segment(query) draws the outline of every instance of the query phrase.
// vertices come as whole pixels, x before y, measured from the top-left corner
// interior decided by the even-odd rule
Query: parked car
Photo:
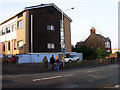
[[[69,56],[64,58],[64,62],[69,63],[73,62],[74,61],[80,62],[78,61],[80,61],[79,57],[78,57],[75,55],[71,55]],[[63,63],[63,60],[62,61]]]

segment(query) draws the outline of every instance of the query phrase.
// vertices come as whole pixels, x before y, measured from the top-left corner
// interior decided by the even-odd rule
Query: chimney
[[[91,35],[94,34],[95,34],[95,28],[93,27],[90,29]]]

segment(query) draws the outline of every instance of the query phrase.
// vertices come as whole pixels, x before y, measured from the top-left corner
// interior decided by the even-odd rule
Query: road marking
[[[113,87],[118,88],[120,87],[119,85],[117,85]]]
[[[33,79],[33,82],[37,81],[46,80],[55,79],[59,78],[72,76],[74,74],[68,74],[70,75],[59,76],[51,77],[38,79]]]
[[[120,88],[120,86],[118,85],[113,86],[115,87],[103,87],[106,88]]]
[[[89,72],[95,72],[99,70],[88,70],[90,71],[86,71]]]

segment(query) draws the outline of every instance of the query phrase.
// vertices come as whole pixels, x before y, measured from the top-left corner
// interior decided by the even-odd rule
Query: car
[[[64,62],[69,63],[73,62],[74,61],[80,62],[78,61],[80,61],[79,57],[78,57],[75,55],[71,55],[69,56],[64,58]],[[62,61],[63,63],[63,60]]]

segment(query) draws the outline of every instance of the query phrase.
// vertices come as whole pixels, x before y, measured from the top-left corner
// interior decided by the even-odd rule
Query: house
[[[67,52],[71,52],[71,29],[70,24],[72,21],[73,20],[69,17],[63,12],[63,15],[61,10],[54,4],[52,3],[50,4],[43,4],[35,6],[26,7],[25,9],[14,16],[5,21],[0,24],[0,54],[22,54],[33,53],[52,52],[61,52],[63,47],[63,43],[64,44],[66,53]],[[63,25],[64,27],[62,29],[62,14],[63,16]]]
[[[105,38],[105,37],[99,34],[96,34],[95,28],[93,26],[90,30],[90,34],[91,33],[89,37],[83,42],[76,42],[78,43],[74,46],[77,48],[79,48],[83,45],[86,45],[87,47],[99,49],[101,48],[105,48],[107,52],[111,52],[111,40],[109,38]]]
[[[112,53],[120,52],[120,49],[112,49]]]

